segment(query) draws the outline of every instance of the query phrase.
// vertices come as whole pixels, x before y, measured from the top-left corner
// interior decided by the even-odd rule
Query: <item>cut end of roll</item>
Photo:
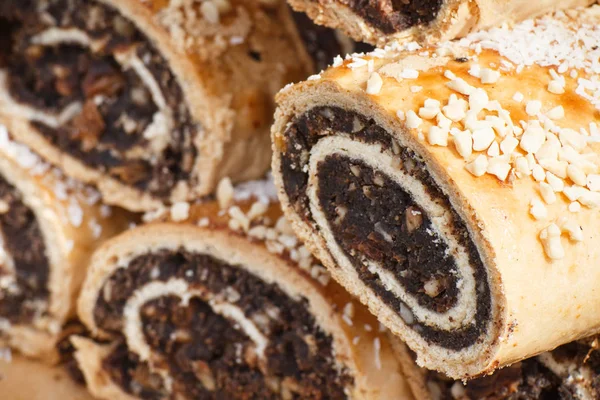
[[[46,164],[26,146],[13,140],[12,133],[24,128],[21,121],[4,118],[0,119],[0,345],[14,348],[30,357],[41,358],[49,362],[55,362],[59,355],[56,347],[61,337],[61,330],[74,311],[74,301],[83,280],[90,251],[107,238],[122,230],[128,222],[128,216],[101,204],[98,192],[77,182],[68,179],[59,171]]]
[[[443,19],[448,7],[445,0],[427,0],[415,1],[393,0],[380,0],[370,1],[352,0],[348,1],[336,0],[326,2],[318,0],[294,0],[289,2],[295,9],[306,13],[319,24],[340,29],[356,40],[376,44],[384,44],[396,38],[424,36],[423,32],[429,32],[439,21]]]
[[[101,2],[72,2],[62,1],[21,3],[8,1],[0,8],[0,19],[5,30],[5,40],[1,50],[2,67],[1,76],[4,101],[13,115],[30,120],[48,146],[41,153],[48,153],[52,147],[68,154],[88,169],[97,171],[124,185],[164,201],[169,199],[175,189],[191,191],[197,178],[193,173],[196,154],[194,139],[202,128],[191,116],[185,100],[183,91],[164,57],[153,44],[134,24],[111,7]]]
[[[317,249],[317,255],[329,261],[334,277],[372,307],[393,331],[417,342],[419,346],[430,346],[436,349],[426,352],[431,359],[462,356],[467,359],[489,347],[494,341],[493,304],[488,274],[464,221],[456,211],[430,173],[423,159],[412,150],[401,145],[371,118],[347,108],[318,106],[296,116],[285,126],[285,146],[274,163],[280,179],[282,197],[288,204],[294,227],[310,231],[317,238],[310,243]],[[335,137],[323,137],[323,132],[335,133]]]
[[[456,379],[474,377],[598,331],[597,288],[589,276],[596,276],[597,238],[599,195],[594,181],[600,170],[596,116],[600,102],[597,91],[589,91],[588,82],[595,81],[598,44],[598,5],[566,13],[560,12],[520,24],[473,33],[460,41],[444,43],[436,47],[422,47],[416,44],[396,45],[342,59],[315,78],[281,91],[273,131],[273,171],[283,208],[297,234],[332,273],[332,277],[367,304],[376,316],[411,347],[420,366],[439,370]],[[558,324],[552,316],[558,306],[573,324]],[[562,299],[571,297],[573,284],[579,289],[577,298],[566,303]],[[547,297],[547,286],[562,294]]]

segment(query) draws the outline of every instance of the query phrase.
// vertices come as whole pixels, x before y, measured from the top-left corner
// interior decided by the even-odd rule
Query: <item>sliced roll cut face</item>
[[[127,221],[126,217],[101,204],[98,192],[70,180],[44,162],[25,146],[13,141],[11,133],[26,127],[16,121],[0,120],[0,255],[0,345],[14,348],[28,356],[41,358],[49,362],[56,362],[59,356],[57,346],[63,326],[74,314],[75,300],[83,280],[90,253],[104,240],[125,228]]]
[[[294,9],[307,13],[316,23],[341,30],[356,40],[382,46],[396,42],[405,42],[416,41],[423,44],[431,44],[463,37],[472,32],[508,23],[514,23],[550,12],[595,4],[595,0],[541,0],[533,2],[522,0],[507,0],[501,1],[485,0],[352,0],[288,0]]]
[[[190,210],[190,219],[184,222],[155,222],[130,231],[112,241],[96,253],[79,304],[79,316],[103,345],[88,339],[75,338],[76,356],[93,394],[101,398],[163,398],[173,396],[184,398],[246,398],[248,393],[261,398],[411,398],[385,332],[379,332],[374,318],[364,309],[351,305],[351,299],[335,282],[325,286],[316,279],[323,268],[310,263],[305,268],[315,270],[313,279],[290,259],[298,257],[296,245],[284,250],[277,238],[284,234],[273,227],[281,212],[264,209],[264,204],[250,211],[250,206],[218,217],[213,204]],[[275,236],[268,246],[260,237],[259,231],[268,231]],[[243,220],[242,214],[253,221],[246,228],[227,221]],[[257,208],[262,207],[264,215],[257,217]],[[267,217],[272,221],[269,226],[263,225]]]
[[[458,379],[479,375],[598,331],[597,308],[599,301],[596,285],[600,186],[595,183],[600,171],[597,116],[600,99],[595,85],[600,7],[566,13],[559,13],[511,27],[480,32],[438,47],[393,46],[340,61],[317,78],[281,91],[273,133],[274,151],[273,170],[283,208],[297,234],[330,271],[333,278],[356,296],[416,353],[418,364]]]
[[[268,131],[272,121],[273,95],[288,82],[302,79],[311,73],[312,63],[298,37],[285,2],[237,1],[218,3],[170,2],[150,3],[139,0],[115,1],[52,0],[48,1],[4,1],[0,8],[0,19],[4,38],[0,50],[0,104],[4,113],[26,119],[32,126],[27,135],[18,138],[70,176],[98,187],[107,201],[135,211],[143,211],[179,201],[188,201],[211,192],[221,177],[230,176],[234,181],[261,177],[266,170],[270,160]]]

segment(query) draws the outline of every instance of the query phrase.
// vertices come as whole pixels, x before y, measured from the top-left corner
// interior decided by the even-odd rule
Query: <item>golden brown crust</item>
[[[557,201],[544,205],[548,216],[536,220],[531,213],[531,201],[540,196],[540,183],[528,175],[518,176],[514,157],[510,166],[512,171],[505,180],[493,175],[499,171],[490,169],[480,177],[475,177],[466,167],[479,153],[475,152],[466,160],[457,153],[450,135],[447,147],[430,145],[429,128],[437,123],[423,117],[418,129],[408,129],[404,119],[409,111],[418,112],[428,98],[438,100],[445,106],[451,94],[462,95],[447,85],[456,78],[464,79],[471,87],[485,89],[490,98],[507,111],[514,122],[536,120],[532,108],[538,106],[534,100],[541,101],[543,115],[558,106],[564,108],[564,117],[553,116],[556,126],[578,131],[596,120],[595,98],[581,97],[581,78],[590,78],[590,71],[581,65],[572,75],[563,71],[564,93],[557,95],[553,76],[547,64],[533,50],[532,63],[518,67],[514,47],[519,46],[509,29],[493,34],[477,34],[467,41],[467,48],[458,44],[400,52],[390,49],[364,57],[364,67],[358,56],[324,72],[319,78],[280,92],[273,134],[275,154],[273,168],[284,210],[299,236],[332,273],[333,277],[370,307],[380,320],[403,338],[416,353],[419,364],[443,371],[456,378],[483,373],[598,331],[597,306],[600,302],[595,283],[600,277],[595,266],[600,258],[597,229],[600,223],[597,205],[577,208],[578,212],[569,211],[572,201],[565,195],[556,192]],[[453,355],[425,342],[360,282],[353,272],[341,269],[333,254],[332,246],[294,211],[284,190],[280,170],[286,141],[285,132],[291,119],[317,106],[334,106],[357,112],[374,121],[392,135],[402,147],[410,148],[422,158],[431,175],[465,223],[486,267],[492,295],[492,316],[493,326],[489,326],[489,343],[476,352]],[[597,24],[600,7],[551,17],[539,23],[539,30],[527,40],[546,40],[542,28],[579,30],[582,35]],[[552,259],[555,248],[544,240],[544,232],[552,222],[563,227],[561,242],[565,257]],[[484,85],[471,69],[475,66],[501,72],[496,82]],[[568,240],[566,225],[581,226],[583,233],[582,241]],[[476,53],[477,43],[489,40],[494,45],[499,42],[504,55],[485,48]],[[600,148],[593,138],[584,151],[590,159],[597,160]],[[383,84],[370,95],[365,93],[374,74],[381,78]],[[402,71],[418,71],[416,78],[401,78]],[[526,96],[522,104],[512,98],[519,91]],[[569,178],[564,177],[565,186],[575,185]],[[385,168],[383,155],[377,168]],[[593,38],[586,54],[592,55]]]

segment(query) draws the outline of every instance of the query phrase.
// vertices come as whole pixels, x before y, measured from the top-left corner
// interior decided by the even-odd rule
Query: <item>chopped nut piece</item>
[[[600,174],[591,174],[587,176],[587,187],[592,191],[596,192],[600,192]]]
[[[493,157],[495,158],[490,158],[488,164],[487,169],[487,173],[494,175],[502,181],[505,181],[509,174],[511,169],[511,165],[502,158],[498,157]]]
[[[543,202],[536,198],[534,198],[531,202],[530,212],[533,217],[537,220],[542,220],[547,218],[548,212],[547,214],[547,209]]]
[[[550,93],[557,94],[563,94],[565,93],[565,89],[564,84],[560,81],[556,80],[552,80],[549,84],[547,89]]]
[[[490,146],[488,149],[487,154],[490,157],[499,157],[500,155],[500,149],[498,144],[495,140]]]
[[[535,180],[539,182],[541,182],[545,180],[545,172],[543,168],[539,165],[536,164],[532,169],[532,173]]]
[[[480,112],[482,110],[487,106],[489,102],[489,98],[487,93],[484,89],[478,88],[473,91],[469,96],[469,105],[470,109],[476,113]]]
[[[423,122],[421,118],[419,118],[413,110],[409,110],[406,114],[406,123],[408,128],[411,129],[415,129],[419,127],[422,123]]]
[[[221,180],[218,185],[216,190],[216,194],[217,200],[219,204],[220,209],[225,209],[232,203],[233,199],[234,189],[231,180],[227,177]]]
[[[542,197],[547,204],[552,204],[556,202],[556,196],[554,191],[550,185],[544,182],[540,182],[540,193]]]
[[[218,24],[220,19],[220,15],[219,10],[215,4],[211,1],[205,1],[201,3],[200,10],[204,19],[212,24]]]
[[[172,205],[170,214],[173,221],[177,222],[185,220],[189,217],[189,214],[190,204],[186,202],[178,202]]]
[[[405,221],[406,227],[408,232],[411,233],[417,229],[422,226],[423,220],[423,216],[421,211],[415,207],[408,207],[405,211],[404,216],[405,214]]]
[[[558,120],[564,118],[565,115],[563,106],[557,106],[546,113],[547,117],[554,120]]]
[[[366,94],[375,95],[379,94],[382,88],[383,84],[383,80],[378,72],[373,72],[369,78],[367,82]]]
[[[513,96],[513,100],[519,103],[521,103],[524,99],[524,95],[522,93],[518,92],[516,92]]]
[[[483,128],[474,131],[472,135],[473,141],[473,149],[476,151],[482,151],[487,149],[492,143],[495,139],[495,131],[491,128]]]
[[[526,113],[531,116],[535,116],[539,114],[541,112],[542,104],[539,100],[532,100],[527,103],[526,108]]]
[[[540,237],[545,251],[547,255],[550,259],[556,260],[564,258],[565,254],[560,238],[561,234],[560,228],[556,224],[552,224],[540,232]]]
[[[451,81],[446,84],[449,88],[457,92],[465,95],[469,95],[475,91],[475,88],[469,84],[461,78],[458,78]]]
[[[583,231],[580,225],[576,222],[572,220],[567,220],[569,221],[564,222],[561,226],[562,231],[568,233],[571,240],[573,241],[580,242],[584,240]]]
[[[467,164],[465,168],[473,175],[478,177],[482,176],[486,173],[488,165],[488,158],[484,155],[480,155],[472,162]]]
[[[581,206],[579,202],[575,201],[575,202],[570,203],[568,208],[570,212],[575,213],[579,212],[581,210]]]
[[[496,83],[499,79],[501,75],[499,71],[494,70],[487,68],[483,68],[480,72],[480,76],[482,84],[491,84]]]
[[[471,134],[469,131],[459,131],[454,134],[454,143],[457,151],[463,158],[467,159],[472,155],[473,145]]]
[[[431,145],[444,146],[448,146],[448,131],[437,126],[432,126],[428,133],[428,140]]]
[[[550,172],[546,172],[546,179],[548,183],[551,187],[554,192],[562,192],[564,188],[564,181],[552,173]]]
[[[527,127],[522,136],[520,142],[520,147],[524,150],[530,153],[536,153],[544,143],[546,140],[546,135],[544,129],[540,126],[539,121],[532,121]]]

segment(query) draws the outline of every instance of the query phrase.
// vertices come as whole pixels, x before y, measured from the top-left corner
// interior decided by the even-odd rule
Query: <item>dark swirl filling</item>
[[[335,107],[316,107],[294,119],[286,130],[282,153],[281,170],[286,194],[298,215],[311,225],[315,224],[309,208],[307,192],[309,151],[326,134],[342,135],[363,143],[381,145],[382,152],[393,152],[399,160],[399,168],[422,184],[429,196],[451,214],[453,235],[466,250],[476,283],[476,309],[473,321],[449,332],[423,324],[416,318],[406,318],[407,305],[386,288],[379,275],[371,271],[368,263],[374,263],[392,274],[395,280],[425,308],[436,313],[444,313],[456,305],[459,292],[456,262],[447,245],[432,228],[430,218],[401,186],[385,175],[374,170],[362,161],[337,154],[329,155],[318,163],[318,199],[336,241],[356,270],[362,282],[389,307],[394,310],[427,341],[454,350],[459,350],[482,342],[491,317],[491,296],[486,271],[476,248],[469,236],[466,226],[430,175],[424,163],[415,153],[392,142],[391,135],[371,120],[358,113]]]
[[[55,126],[36,121],[37,127],[50,143],[79,160],[87,166],[105,173],[123,183],[161,198],[167,198],[178,182],[189,180],[197,153],[192,141],[201,128],[191,117],[181,88],[166,62],[146,36],[115,10],[101,2],[76,0],[3,0],[0,5],[0,68],[8,73],[8,89],[13,99],[42,112],[58,114],[74,104],[79,104],[78,111]],[[152,123],[159,107],[149,88],[132,67],[126,67],[118,62],[118,56],[131,51],[141,60],[161,91],[173,122],[169,130],[157,123],[156,128],[167,143],[155,155],[147,150],[151,135],[143,134]],[[40,35],[50,29],[77,30],[86,33],[94,45],[88,46],[73,40],[64,40],[49,44],[39,40]]]
[[[432,371],[428,371],[426,377],[428,387],[439,394],[436,398],[443,400],[494,400],[503,399],[536,400],[582,400],[586,398],[600,398],[600,354],[595,343],[585,340],[564,345],[539,357],[530,358],[499,370],[491,375],[471,380],[465,384],[452,380]],[[557,371],[546,361],[546,356],[551,357],[551,361],[565,370],[561,372]],[[581,393],[586,392],[587,396]]]
[[[175,278],[187,281],[191,290],[204,288],[209,294],[206,298],[194,297],[185,303],[176,295],[164,296],[147,301],[140,310],[145,340],[154,353],[155,366],[167,372],[172,379],[172,386],[168,391],[160,375],[150,372],[149,366],[121,344],[104,360],[103,365],[110,375],[126,392],[145,398],[164,398],[167,393],[177,398],[206,399],[288,398],[293,399],[307,398],[334,399],[346,398],[344,388],[353,381],[346,372],[337,370],[333,354],[332,338],[321,330],[309,310],[306,299],[292,299],[275,284],[267,283],[245,270],[225,263],[205,254],[190,253],[184,250],[174,251],[162,250],[154,253],[138,256],[125,268],[119,269],[106,281],[98,299],[94,312],[96,322],[100,328],[122,339],[123,323],[123,311],[126,303],[140,288],[152,282],[166,282]],[[262,357],[255,352],[255,344],[237,322],[215,312],[209,301],[219,298],[242,310],[244,316],[255,324],[268,341]]]
[[[356,42],[334,30],[323,26],[317,25],[304,13],[296,12],[292,12],[293,18],[301,38],[307,51],[311,57],[315,68],[314,72],[318,72],[327,68],[332,62],[335,57],[339,55],[343,57],[347,54],[351,54],[357,52],[365,52],[372,51],[374,47],[364,43]]]
[[[0,177],[0,230],[2,237],[2,246],[5,253],[4,259],[0,264],[0,320],[6,320],[12,324],[27,324],[47,314],[49,293],[48,288],[48,282],[50,270],[43,236],[35,215],[23,202],[21,195],[14,186],[7,182],[4,178]],[[10,262],[12,268],[8,268]]]
[[[444,2],[444,0],[337,0],[342,4],[348,7],[368,24],[374,28],[379,30],[385,34],[391,34],[405,30],[415,26],[425,25],[435,20],[438,16]]]

